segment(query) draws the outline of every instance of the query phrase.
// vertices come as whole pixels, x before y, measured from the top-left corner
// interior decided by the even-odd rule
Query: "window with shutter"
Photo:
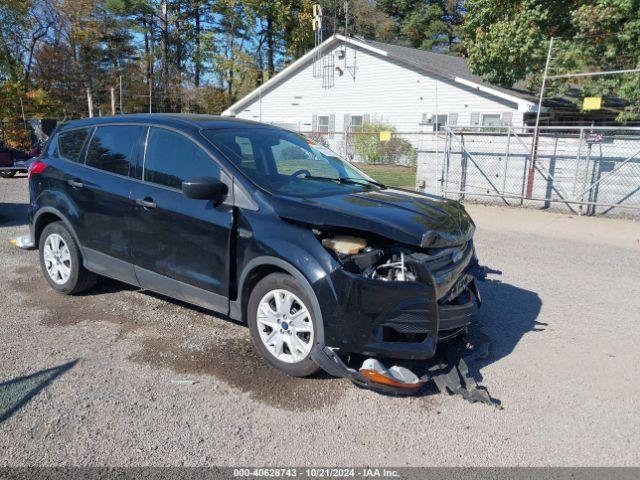
[[[344,117],[344,122],[343,129],[345,133],[349,131],[351,123],[351,115],[349,114],[345,114]]]
[[[449,114],[440,114],[436,115],[432,114],[423,114],[422,119],[422,124],[432,126],[433,131],[444,130],[445,126],[449,124]]]
[[[332,137],[332,135],[335,130],[335,115],[329,115],[329,137]]]
[[[331,118],[327,115],[320,115],[318,116],[317,117],[317,130],[315,130],[319,133],[328,133],[330,130],[330,122],[329,118]]]
[[[506,126],[511,126],[513,122],[513,113],[511,112],[503,112],[502,117],[502,124]]]
[[[354,115],[352,116],[351,117],[351,122],[350,127],[351,125],[350,131],[353,132],[358,132],[362,131],[362,126],[364,122],[364,120],[362,115]]]
[[[501,126],[501,121],[502,123],[501,116],[498,114],[484,114],[482,117],[482,124],[483,126],[494,127]]]

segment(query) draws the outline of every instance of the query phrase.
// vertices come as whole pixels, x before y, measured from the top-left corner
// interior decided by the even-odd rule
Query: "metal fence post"
[[[444,197],[447,197],[448,182],[450,166],[451,146],[451,138],[452,134],[451,130],[447,128],[447,137],[445,141],[445,149],[446,153],[445,158],[443,164],[443,171],[442,192]]]
[[[576,166],[574,170],[574,175],[572,191],[571,197],[575,197],[576,193],[577,182],[579,174],[580,165],[582,158],[582,151],[584,139],[584,127],[581,127],[580,130],[579,142],[576,161]]]
[[[462,202],[465,198],[465,195],[467,179],[468,161],[468,155],[465,147],[464,138],[464,133],[460,132],[461,156],[461,164],[460,185],[459,189],[460,191],[459,198]]]
[[[506,154],[504,163],[503,174],[503,179],[502,194],[505,195],[506,193],[506,182],[508,169],[508,165],[510,154],[511,131],[512,127],[508,127],[507,141],[506,150]]]
[[[435,187],[437,190],[438,183],[440,183],[440,191],[439,193],[442,197],[442,183],[438,182],[439,166],[439,135],[438,131],[436,131],[435,136],[435,171],[436,177],[435,175],[436,183]],[[448,127],[445,127],[445,136],[446,134],[446,128]]]
[[[602,160],[602,144],[598,145],[600,154],[597,158],[593,160],[593,165],[591,173],[591,183],[592,187],[589,193],[588,200],[587,215],[594,215],[596,211],[596,204],[598,197],[598,192],[600,185],[597,180],[600,172]]]
[[[522,177],[522,183],[520,199],[520,205],[522,206],[524,203],[524,199],[525,191],[527,183],[529,168],[529,164],[531,161],[531,156],[529,155],[530,156],[525,155],[524,158],[524,169]],[[534,127],[536,130],[538,129]]]
[[[587,153],[585,171],[583,178],[583,185],[587,186],[588,182],[589,171],[591,168],[591,163],[592,143],[587,140]],[[580,203],[579,208],[579,214],[581,215],[583,214],[584,200],[584,195],[585,191],[583,191],[579,199]]]

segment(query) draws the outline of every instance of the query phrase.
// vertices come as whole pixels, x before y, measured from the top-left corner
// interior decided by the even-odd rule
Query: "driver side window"
[[[301,170],[306,170],[313,176],[319,176],[335,178],[338,172],[324,159],[297,145],[285,140],[280,140],[279,143],[271,147],[271,150],[276,168],[279,174],[284,175],[290,175]]]
[[[220,167],[202,149],[186,137],[174,131],[152,127],[149,133],[144,165],[144,181],[176,189],[181,189],[182,181],[202,176],[220,178]]]

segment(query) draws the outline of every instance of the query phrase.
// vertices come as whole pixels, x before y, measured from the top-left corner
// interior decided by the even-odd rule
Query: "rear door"
[[[135,212],[135,204],[131,197],[136,181],[132,175],[147,127],[136,125],[106,125],[96,127],[86,149],[85,167],[81,176],[71,179],[70,187],[76,191],[82,226],[81,242],[86,261],[90,269],[133,284],[137,283],[132,265],[130,232],[132,217]]]
[[[228,202],[215,206],[211,201],[190,199],[184,196],[181,190],[182,181],[199,177],[216,177],[226,182],[231,193],[231,183],[213,158],[189,137],[177,131],[158,127],[150,127],[148,134],[141,177],[144,181],[136,183],[132,198],[137,202],[132,225],[132,252],[140,285],[151,290],[223,312],[228,309],[229,248],[232,223],[232,204],[230,196]]]
[[[86,193],[79,188],[88,171],[83,164],[84,160],[83,156],[84,148],[93,130],[92,126],[61,131],[52,141],[45,155],[44,161],[50,165],[46,172],[47,182],[47,189],[52,194],[43,202],[47,205],[55,207],[63,213],[71,223],[82,246],[86,239],[86,230],[81,206],[86,199]]]

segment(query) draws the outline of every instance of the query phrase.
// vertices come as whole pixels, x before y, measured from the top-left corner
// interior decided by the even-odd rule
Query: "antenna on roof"
[[[348,40],[349,35],[348,32],[348,23],[349,5],[348,0],[345,0],[344,4],[345,18],[345,36]]]
[[[356,67],[356,50],[353,48],[349,48],[350,39],[349,34],[349,4],[348,0],[344,0],[345,24],[345,28],[344,32],[345,40],[344,50],[339,58],[343,59],[344,64],[342,70],[348,72],[352,77],[355,81]],[[349,49],[352,53],[352,65],[348,64]]]
[[[314,44],[313,67],[313,77],[318,79],[322,74],[322,69],[320,64],[321,56],[321,44],[323,43],[323,39],[322,18],[323,18],[322,9],[320,4],[313,4],[313,16],[312,25],[314,33]]]

